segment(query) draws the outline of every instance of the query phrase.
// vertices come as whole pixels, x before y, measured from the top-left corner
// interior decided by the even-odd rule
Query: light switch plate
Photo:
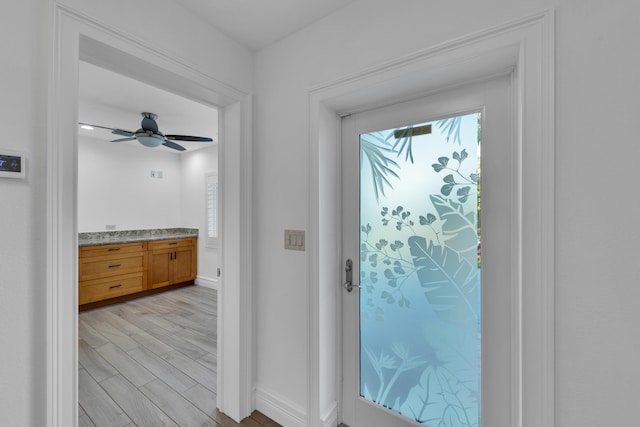
[[[26,154],[22,152],[9,151],[4,149],[0,149],[0,178],[13,178],[24,179],[26,176]]]
[[[304,251],[305,249],[305,230],[289,230],[285,229],[284,237],[285,249],[289,250],[293,250]]]

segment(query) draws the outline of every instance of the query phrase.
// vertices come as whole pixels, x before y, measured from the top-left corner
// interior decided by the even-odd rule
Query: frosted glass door
[[[351,117],[343,122],[343,177],[345,184],[343,199],[344,253],[353,263],[353,286],[351,292],[343,290],[343,329],[344,422],[351,427],[404,426],[455,427],[502,426],[509,416],[510,377],[510,276],[509,229],[505,227],[511,206],[508,175],[511,146],[499,119],[505,115],[507,79],[476,87]]]
[[[480,254],[478,221],[480,161],[480,113],[473,113],[396,129],[388,129],[360,135],[360,336],[360,396],[374,403],[424,425],[480,426]]]

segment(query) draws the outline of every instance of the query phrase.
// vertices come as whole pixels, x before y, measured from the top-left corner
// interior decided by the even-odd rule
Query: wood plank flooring
[[[216,409],[217,338],[216,333],[217,291],[199,286],[191,286],[79,313],[78,340],[79,426],[106,427],[210,426],[215,427],[247,426],[252,427],[274,427],[281,426],[258,412],[238,424]]]

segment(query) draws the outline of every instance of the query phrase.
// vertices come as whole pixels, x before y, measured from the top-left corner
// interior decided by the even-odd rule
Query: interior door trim
[[[237,421],[248,416],[255,407],[252,296],[252,167],[252,95],[226,84],[203,72],[192,64],[177,60],[150,43],[120,32],[73,9],[52,1],[48,9],[51,41],[48,66],[49,82],[46,190],[46,332],[46,421],[48,427],[76,426],[78,422],[77,397],[77,257],[76,185],[78,61],[85,60],[141,80],[155,79],[159,87],[171,88],[178,94],[219,107],[220,141],[219,162],[221,210],[221,263],[224,276],[219,283],[218,340],[220,351],[218,358],[218,408]]]
[[[510,67],[514,69],[514,85],[517,89],[517,104],[514,116],[518,147],[519,177],[518,256],[520,263],[516,280],[521,291],[516,305],[518,322],[514,364],[518,366],[513,387],[517,403],[512,410],[512,426],[554,425],[554,198],[554,11],[548,10],[467,36],[459,38],[313,88],[309,92],[309,224],[308,253],[309,276],[308,311],[309,315],[308,362],[309,368],[307,426],[324,426],[328,419],[327,410],[319,402],[329,406],[337,404],[340,412],[340,373],[327,368],[337,356],[341,338],[338,332],[330,330],[335,321],[326,317],[330,305],[341,310],[341,299],[337,295],[334,300],[320,299],[320,289],[333,286],[340,287],[341,253],[332,258],[323,255],[327,247],[335,248],[340,235],[340,186],[325,169],[339,164],[339,116],[371,108],[424,96],[447,87],[490,77]],[[334,269],[335,274],[320,275],[326,269]],[[333,387],[326,384],[326,378],[334,378]],[[326,208],[326,202],[334,203],[332,208]]]

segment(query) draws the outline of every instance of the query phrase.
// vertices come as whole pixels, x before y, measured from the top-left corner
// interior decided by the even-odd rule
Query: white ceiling
[[[157,121],[160,131],[166,134],[177,134],[210,137],[217,141],[218,127],[216,109],[181,97],[171,93],[85,62],[81,62],[79,72],[79,122],[120,129],[135,132],[140,126],[142,112],[151,112],[158,115]],[[345,6],[355,0],[175,0],[191,12],[201,17],[233,39],[252,50],[258,50],[287,36]],[[97,129],[90,132],[79,128],[79,135],[107,142],[122,137],[105,130]],[[190,152],[211,145],[211,143],[200,143],[176,141]],[[178,151],[161,146],[153,149],[174,153]],[[137,141],[128,141],[120,144],[142,147]]]
[[[186,8],[204,19],[233,39],[253,50],[259,50],[301,29],[343,7],[355,0],[175,0]]]
[[[217,109],[187,99],[141,82],[107,70],[103,68],[81,61],[79,69],[79,122],[134,132],[141,127],[142,112],[150,112],[158,115],[157,122],[160,131],[166,134],[188,135],[212,138],[216,144],[218,129]],[[79,128],[79,135],[105,141],[109,141],[123,137],[98,128],[92,131]],[[213,143],[175,141],[190,151],[210,146]],[[178,151],[161,146],[151,149],[177,153]],[[117,143],[134,146],[141,146],[136,140]]]

